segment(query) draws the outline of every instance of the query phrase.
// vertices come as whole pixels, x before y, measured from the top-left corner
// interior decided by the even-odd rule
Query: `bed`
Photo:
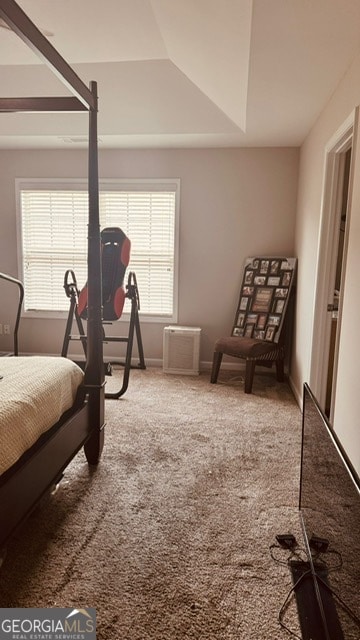
[[[101,303],[101,265],[99,208],[97,130],[97,86],[94,80],[88,88],[13,0],[0,0],[0,16],[26,44],[34,50],[71,91],[70,97],[48,97],[0,98],[0,112],[26,111],[31,112],[66,112],[83,111],[89,115],[88,163],[89,214],[88,227],[88,296],[87,357],[84,372],[67,358],[38,356],[0,358],[1,425],[0,436],[0,549],[5,544],[46,493],[59,482],[65,468],[83,446],[88,464],[96,465],[100,458],[104,441],[104,378]],[[27,378],[31,384],[25,395],[19,396],[19,389]],[[50,386],[54,388],[58,403],[50,399]],[[54,404],[53,411],[48,410],[50,404]]]

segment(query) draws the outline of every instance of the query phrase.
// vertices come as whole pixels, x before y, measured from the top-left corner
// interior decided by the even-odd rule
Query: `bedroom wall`
[[[313,318],[316,302],[315,281],[318,257],[321,207],[323,188],[326,144],[340,128],[354,109],[360,102],[360,54],[351,66],[301,148],[299,178],[299,188],[295,242],[295,249],[299,259],[297,307],[295,336],[292,360],[292,383],[300,398],[303,381],[311,382],[311,366]],[[357,335],[358,319],[360,315],[360,303],[358,274],[360,270],[360,188],[359,183],[360,167],[358,162],[354,174],[354,198],[349,227],[349,242],[342,324],[335,406],[334,427],[358,471],[360,474],[360,445],[359,428],[360,400],[357,369],[360,344]]]
[[[99,177],[169,177],[181,178],[180,224],[180,241],[179,324],[202,327],[201,350],[201,361],[206,363],[212,360],[213,345],[218,336],[229,333],[238,298],[243,262],[246,257],[254,254],[293,255],[298,167],[298,150],[293,148],[261,148],[255,149],[153,150],[99,150]],[[17,276],[17,255],[14,181],[16,177],[82,177],[87,173],[87,156],[84,150],[0,150],[0,213],[2,224],[0,240],[0,270]],[[20,347],[23,352],[60,353],[66,320],[33,319],[24,318],[21,325]],[[142,334],[146,360],[160,364],[162,357],[162,339],[164,323],[152,323],[142,322]],[[9,298],[4,293],[0,313],[0,323],[9,322]],[[6,337],[0,335],[0,351],[4,348]]]

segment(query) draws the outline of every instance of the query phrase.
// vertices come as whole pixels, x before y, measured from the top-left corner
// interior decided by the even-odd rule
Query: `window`
[[[87,185],[82,181],[63,182],[29,181],[19,180],[17,185],[19,215],[21,231],[21,270],[25,289],[24,312],[52,312],[67,311],[70,305],[63,288],[65,271],[71,269],[75,272],[79,288],[87,281],[87,244],[88,200]],[[141,315],[145,317],[157,317],[176,320],[177,306],[177,245],[179,181],[104,181],[100,183],[99,204],[101,229],[108,227],[120,227],[131,240],[131,256],[128,270],[135,272],[139,290]]]

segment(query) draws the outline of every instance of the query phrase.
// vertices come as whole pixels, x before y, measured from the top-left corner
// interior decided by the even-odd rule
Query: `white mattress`
[[[27,357],[0,357],[0,416],[0,474],[13,465],[27,449],[31,447],[39,437],[58,421],[63,413],[73,405],[78,388],[83,380],[83,371],[74,363],[66,358],[41,356],[31,356]]]

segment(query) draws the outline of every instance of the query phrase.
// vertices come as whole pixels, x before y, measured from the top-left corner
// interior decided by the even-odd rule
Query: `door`
[[[340,198],[338,202],[339,212],[335,212],[335,222],[338,228],[335,228],[335,238],[337,235],[337,244],[336,255],[334,254],[333,259],[335,259],[335,268],[334,281],[329,293],[329,297],[332,297],[332,302],[328,303],[327,310],[331,315],[331,321],[329,345],[329,354],[327,370],[327,377],[325,403],[325,413],[330,420],[332,418],[334,393],[336,385],[337,363],[338,348],[340,337],[341,324],[339,321],[339,302],[342,297],[342,279],[344,256],[348,200],[352,146],[342,152],[342,156],[339,163],[339,179],[338,181]]]
[[[318,258],[316,292],[314,315],[310,384],[322,408],[328,416],[331,423],[334,412],[337,374],[338,351],[341,333],[341,310],[347,251],[348,203],[351,192],[351,166],[354,132],[357,128],[358,110],[357,108],[326,147],[325,173]]]

